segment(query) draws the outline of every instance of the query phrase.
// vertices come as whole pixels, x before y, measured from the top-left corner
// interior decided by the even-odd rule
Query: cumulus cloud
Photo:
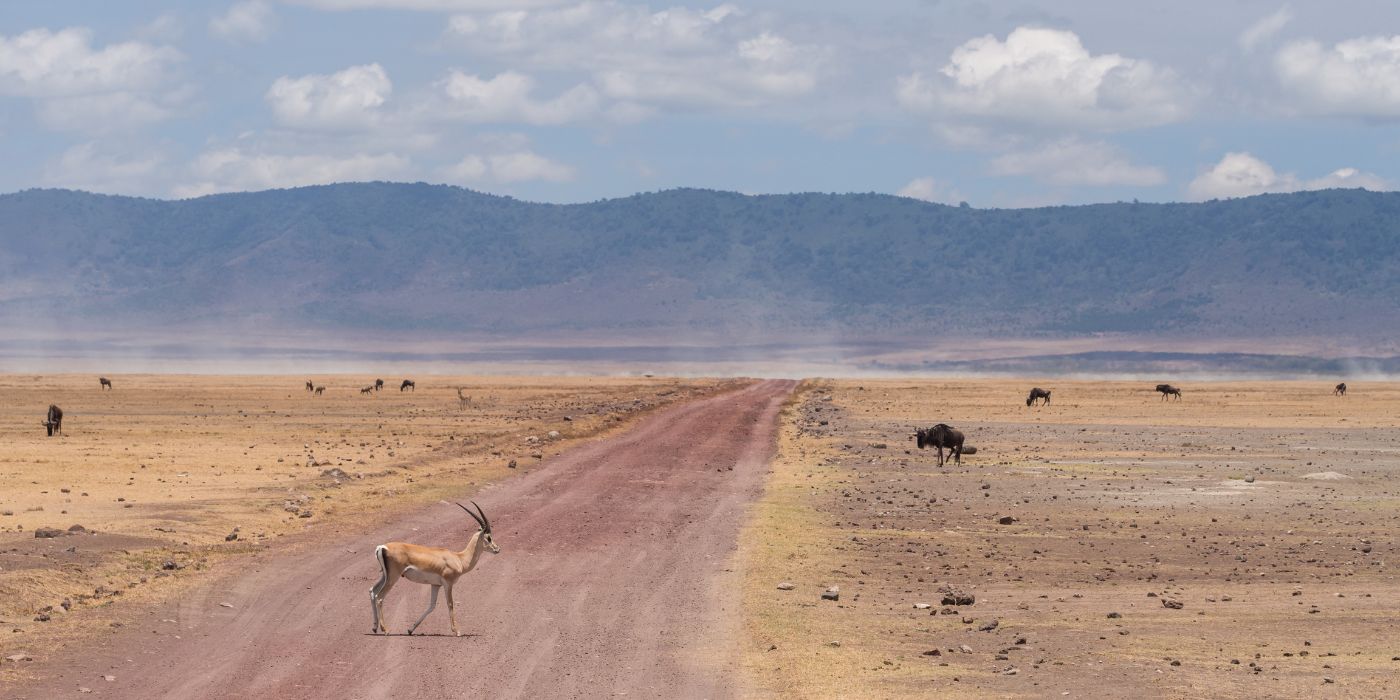
[[[1024,126],[1080,129],[1117,130],[1153,126],[1177,121],[1185,116],[1188,94],[1173,72],[1146,61],[1113,54],[1091,54],[1074,32],[1021,26],[1010,33],[1003,42],[991,34],[970,40],[953,51],[947,63],[936,76],[915,71],[898,79],[896,97],[906,109],[929,114],[987,119]]]
[[[919,177],[912,180],[899,190],[896,195],[935,203],[952,204],[960,202],[964,199],[959,192],[949,187],[932,177]]]
[[[172,65],[182,58],[174,49],[141,42],[123,42],[97,49],[92,46],[91,32],[82,28],[68,28],[56,32],[40,28],[12,36],[0,35],[0,94],[33,97],[67,96],[116,91],[146,90],[160,86],[165,80]]]
[[[1238,42],[1241,48],[1247,52],[1252,50],[1278,33],[1294,18],[1290,7],[1286,5],[1275,12],[1260,19],[1245,29],[1238,37]]]
[[[246,150],[237,146],[210,150],[200,155],[191,169],[191,182],[174,187],[172,194],[180,199],[222,192],[272,189],[343,182],[392,179],[405,176],[410,171],[410,160],[394,153],[357,153],[346,155],[316,154],[285,154]]]
[[[589,72],[602,95],[622,105],[749,107],[776,103],[813,92],[826,57],[818,47],[797,44],[770,28],[741,21],[745,14],[727,4],[705,11],[677,7],[653,13],[646,7],[613,2],[589,2],[570,7],[455,15],[449,23],[449,35],[468,43],[473,50],[494,55],[515,65],[548,70],[579,70]],[[635,116],[641,113],[634,106],[621,108]]]
[[[233,4],[225,13],[210,20],[209,27],[211,33],[228,41],[241,42],[264,42],[271,34],[275,21],[275,16],[272,6],[265,0],[245,0]]]
[[[999,156],[992,160],[990,167],[992,173],[998,175],[1029,176],[1043,182],[1055,185],[1121,186],[1154,186],[1166,181],[1165,173],[1156,167],[1135,165],[1114,146],[1103,142],[1086,142],[1067,137],[1030,150],[1010,152]]]
[[[488,155],[470,155],[455,163],[440,170],[439,174],[445,181],[462,184],[472,184],[489,183],[508,184],[533,181],[566,182],[574,180],[575,172],[572,167],[556,162],[529,150]]]
[[[476,123],[521,122],[534,125],[553,125],[566,123],[594,115],[599,109],[599,97],[594,89],[585,85],[577,86],[550,100],[537,100],[532,97],[536,85],[531,77],[514,71],[507,71],[489,79],[455,70],[437,85],[446,99],[440,116]]]
[[[1323,177],[1304,181],[1290,173],[1279,173],[1268,163],[1246,152],[1230,152],[1211,168],[1194,179],[1188,186],[1188,194],[1196,200],[1241,197],[1267,193],[1276,193],[1335,188],[1363,188],[1373,190],[1390,189],[1389,183],[1379,176],[1352,168],[1341,168]]]
[[[1279,82],[1299,99],[1294,105],[1302,111],[1326,114],[1392,119],[1400,117],[1400,35],[1387,37],[1368,37],[1345,40],[1329,48],[1314,40],[1295,41],[1285,46],[1275,55],[1274,66]]]
[[[56,160],[45,167],[43,178],[47,185],[108,194],[142,195],[150,193],[167,166],[167,159],[158,152],[150,150],[139,152],[113,152],[94,142],[84,142],[68,148]]]
[[[335,128],[372,126],[381,117],[380,109],[388,99],[392,91],[392,83],[383,68],[376,64],[353,66],[332,74],[312,74],[294,78],[286,76],[277,79],[264,96],[279,121],[289,125],[303,127],[330,127]]]

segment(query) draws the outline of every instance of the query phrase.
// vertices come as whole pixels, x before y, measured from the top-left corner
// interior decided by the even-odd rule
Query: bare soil
[[[370,586],[379,574],[372,548],[391,539],[460,546],[476,526],[454,505],[443,503],[382,525],[341,523],[289,539],[277,552],[257,553],[192,589],[179,600],[132,611],[123,626],[66,653],[35,662],[37,680],[13,687],[9,694],[22,698],[69,697],[83,692],[115,698],[332,697],[723,697],[737,693],[738,659],[733,641],[740,637],[739,574],[733,570],[737,538],[750,503],[760,495],[777,428],[776,414],[795,383],[772,381],[659,410],[626,431],[549,458],[532,471],[481,490],[465,489],[455,497],[477,499],[491,519],[502,553],[487,556],[457,587],[459,624],[467,636],[451,637],[443,604],[412,638],[401,634],[426,606],[428,588],[400,582],[385,605],[392,636],[371,635]]]
[[[1357,382],[1345,398],[1332,397],[1330,382],[1183,383],[1183,400],[1161,402],[1153,383],[973,380],[808,382],[788,412],[767,491],[743,537],[747,693],[756,697],[1349,697],[1379,698],[1400,695],[1400,585],[1394,568],[1400,524],[1400,386]],[[913,430],[942,421],[961,428],[978,453],[940,468],[933,454],[914,447]],[[1025,395],[1035,383],[1054,390],[1050,407],[1026,408]],[[973,604],[944,604],[948,591],[975,596]],[[820,599],[829,586],[840,586],[838,601]]]

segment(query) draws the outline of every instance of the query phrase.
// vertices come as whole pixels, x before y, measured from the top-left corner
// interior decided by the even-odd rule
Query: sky
[[[665,2],[542,0],[252,0],[203,2],[150,0],[47,0],[0,5],[0,193],[52,186],[167,199],[345,181],[387,180],[444,183],[536,201],[581,202],[681,186],[752,192],[879,192],[976,207],[1019,207],[1118,201],[1188,201],[1333,187],[1396,188],[1400,176],[1400,3],[1378,0],[1285,3],[1265,0],[1179,0],[1169,3],[1110,0],[937,0]]]

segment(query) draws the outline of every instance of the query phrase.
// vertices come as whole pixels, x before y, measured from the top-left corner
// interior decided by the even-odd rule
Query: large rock
[[[69,531],[50,527],[39,527],[34,532],[34,538],[57,538],[67,536],[71,534]]]

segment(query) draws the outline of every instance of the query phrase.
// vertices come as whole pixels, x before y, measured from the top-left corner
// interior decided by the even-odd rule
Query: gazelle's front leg
[[[408,634],[412,635],[416,629],[422,622],[435,608],[437,601],[440,585],[431,585],[430,605],[420,618],[408,629]]]
[[[453,595],[453,583],[448,583],[446,587],[446,600],[449,612],[450,625],[454,636],[461,636],[455,621],[455,609]]]

